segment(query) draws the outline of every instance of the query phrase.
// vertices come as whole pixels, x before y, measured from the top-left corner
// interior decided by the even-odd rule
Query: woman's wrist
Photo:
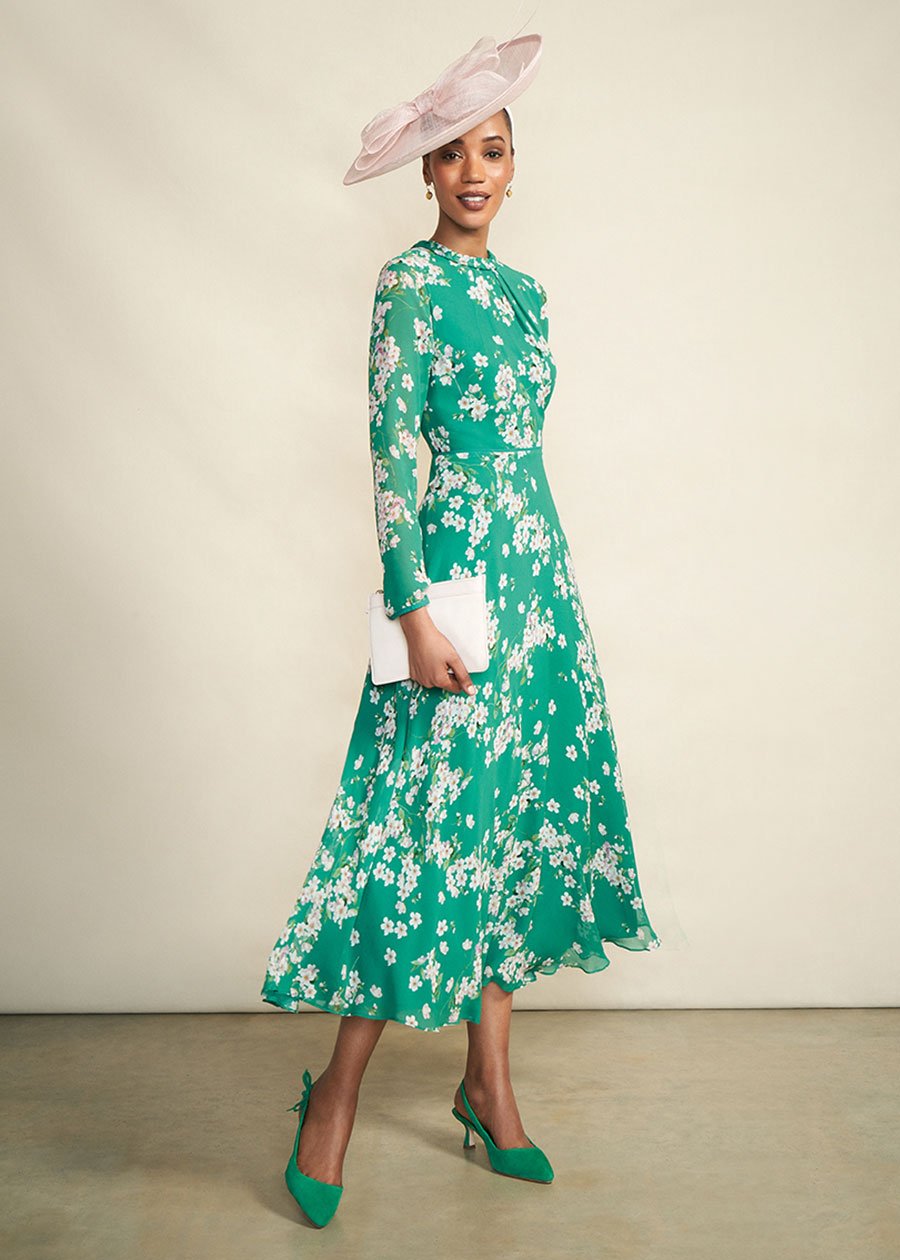
[[[424,604],[406,613],[400,615],[398,619],[404,632],[408,639],[416,636],[433,624],[428,605]]]

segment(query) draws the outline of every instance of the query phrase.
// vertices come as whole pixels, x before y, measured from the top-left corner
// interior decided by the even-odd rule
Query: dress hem
[[[476,1020],[462,1013],[457,1018],[438,1024],[410,1023],[405,1016],[370,1010],[337,1009],[324,1000],[295,997],[265,986],[261,993],[261,1001],[291,1013],[302,1013],[301,1004],[332,1014],[343,1016],[351,1015],[376,1020],[386,1020],[424,1032],[435,1032],[467,1022],[480,1023],[480,996],[469,1000],[478,1004],[479,1016]],[[533,968],[518,982],[504,982],[494,974],[485,979],[485,985],[492,981],[506,992],[513,992],[533,982],[541,975],[554,975],[562,968],[578,970],[585,974],[596,974],[608,968],[611,960],[603,953],[595,953],[575,962],[563,958]],[[643,937],[601,938],[603,943],[612,944],[632,952],[646,952],[655,950],[662,943],[655,933],[649,940]]]

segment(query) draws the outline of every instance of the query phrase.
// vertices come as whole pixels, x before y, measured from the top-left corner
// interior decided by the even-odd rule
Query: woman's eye
[[[491,150],[484,156],[502,158],[504,154],[500,151],[496,150]],[[448,151],[442,154],[442,159],[445,160],[449,158],[459,156],[455,151]]]

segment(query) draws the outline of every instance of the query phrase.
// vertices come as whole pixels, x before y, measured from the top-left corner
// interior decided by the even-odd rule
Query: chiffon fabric
[[[392,619],[428,603],[427,583],[484,572],[489,616],[490,667],[474,675],[475,695],[422,686],[410,678],[376,687],[367,668],[348,748],[327,822],[292,911],[268,958],[262,1000],[292,1012],[306,1004],[333,1012],[396,1021],[427,1032],[481,1016],[481,988],[492,980],[509,992],[564,966],[595,973],[610,965],[605,945],[646,952],[661,944],[644,907],[610,711],[569,548],[545,472],[541,439],[557,371],[548,341],[547,293],[539,280],[500,261],[493,252],[474,257],[425,238],[385,262],[376,282],[369,346],[369,430],[376,524],[386,610]],[[417,441],[421,433],[431,450],[430,477],[417,507]]]

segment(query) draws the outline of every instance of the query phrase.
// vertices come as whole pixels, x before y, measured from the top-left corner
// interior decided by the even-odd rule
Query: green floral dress
[[[425,1031],[481,1018],[481,988],[492,980],[509,992],[564,965],[595,973],[609,966],[605,942],[636,951],[659,947],[642,899],[615,741],[593,639],[542,459],[542,428],[557,374],[547,339],[546,291],[536,279],[501,262],[493,253],[476,258],[424,238],[385,264],[377,279],[369,349],[369,408],[375,511],[386,611],[393,618],[428,603],[427,582],[485,573],[489,616],[490,668],[473,676],[476,695],[425,687],[410,679],[376,687],[367,668],[344,766],[324,832],[289,918],[269,956],[262,999],[292,1012],[304,1003],[333,1012],[397,1021]],[[421,431],[432,452],[429,483],[417,508],[417,440]]]

